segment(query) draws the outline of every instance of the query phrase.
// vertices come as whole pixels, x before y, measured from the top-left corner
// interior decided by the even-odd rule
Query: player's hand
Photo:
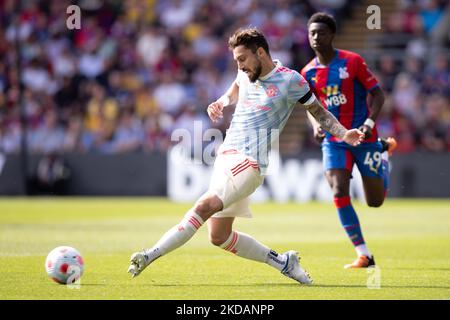
[[[314,137],[320,144],[324,140],[325,134],[324,130],[320,127],[322,126],[314,126],[313,129],[314,133]]]
[[[208,106],[207,111],[208,115],[213,122],[217,122],[219,119],[223,118],[223,109],[224,107],[222,103],[217,101],[215,101]]]
[[[368,126],[363,124],[363,125],[359,127],[359,130],[365,134],[365,139],[369,139],[372,135],[372,129]]]
[[[364,139],[365,138],[365,134],[363,132],[358,129],[350,129],[352,130],[347,130],[343,138],[343,141],[350,145],[354,146],[358,146]]]

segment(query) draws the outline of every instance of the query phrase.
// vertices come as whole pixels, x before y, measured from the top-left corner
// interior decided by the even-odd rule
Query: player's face
[[[258,50],[255,54],[249,49],[242,45],[233,49],[233,53],[234,59],[237,63],[239,69],[247,74],[248,77],[251,82],[254,82],[260,77],[262,69],[262,65],[260,60],[258,56]],[[263,48],[258,48],[261,49]]]
[[[334,35],[330,28],[326,24],[322,23],[311,23],[309,27],[308,32],[309,41],[311,48],[315,51],[321,52],[325,49],[330,48]]]

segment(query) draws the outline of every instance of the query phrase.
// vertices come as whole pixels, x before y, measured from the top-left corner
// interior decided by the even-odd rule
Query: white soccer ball
[[[72,284],[76,282],[82,276],[84,269],[84,262],[82,257],[80,253],[74,248],[67,246],[61,246],[52,250],[48,255],[46,259],[45,266],[46,271],[50,278],[56,282],[60,284]]]

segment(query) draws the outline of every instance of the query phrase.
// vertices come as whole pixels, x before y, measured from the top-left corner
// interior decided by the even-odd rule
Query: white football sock
[[[367,247],[366,244],[362,244],[355,247],[358,256],[364,255],[370,258],[372,257],[372,256]]]
[[[159,256],[166,254],[181,246],[187,242],[196,232],[204,223],[203,219],[191,209],[186,214],[179,224],[173,227],[162,236],[162,237],[149,252],[155,252],[159,251]]]
[[[241,257],[252,260],[260,262],[266,263],[276,268],[281,271],[284,268],[286,259],[284,256],[278,254],[270,249],[247,234],[236,231],[233,231],[225,242],[220,247],[225,250],[232,252]]]

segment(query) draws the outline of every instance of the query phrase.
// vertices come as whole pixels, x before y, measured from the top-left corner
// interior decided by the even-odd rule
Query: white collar
[[[259,77],[258,80],[262,80],[262,81],[266,80],[275,73],[277,69],[283,66],[279,59],[274,59],[273,61],[275,64],[275,66],[269,73],[262,77]]]

